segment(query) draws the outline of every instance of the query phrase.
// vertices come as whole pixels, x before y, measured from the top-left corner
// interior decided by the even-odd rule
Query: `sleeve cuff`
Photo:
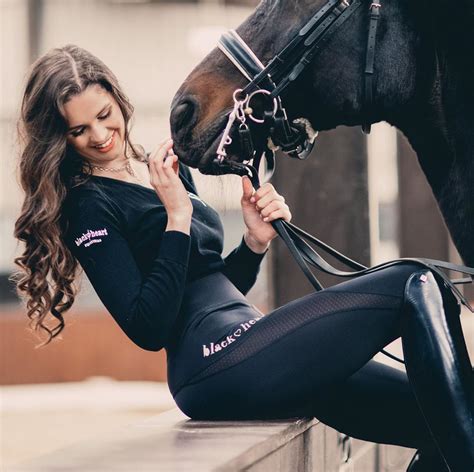
[[[245,241],[245,239],[242,235],[242,238],[240,244],[237,249],[238,254],[239,252],[239,257],[241,257],[246,261],[260,263],[268,251],[268,247],[263,253],[256,253],[249,248]]]
[[[186,266],[188,265],[190,252],[190,243],[191,239],[189,235],[180,231],[174,230],[164,231],[159,251],[158,257],[179,263]]]

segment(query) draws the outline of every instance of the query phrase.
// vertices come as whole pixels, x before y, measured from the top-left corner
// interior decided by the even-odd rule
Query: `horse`
[[[297,76],[280,95],[290,123],[299,117],[305,118],[315,130],[330,130],[339,125],[356,126],[385,121],[399,129],[407,138],[417,155],[421,167],[429,183],[453,240],[465,264],[474,266],[474,118],[472,111],[474,104],[474,55],[469,51],[474,35],[474,0],[459,0],[454,4],[444,0],[394,0],[389,2],[381,0],[333,0],[333,5],[341,11],[358,1],[361,6],[324,41],[324,47],[311,57],[304,71]],[[238,89],[245,89],[251,79],[242,75],[220,48],[215,48],[194,68],[176,92],[171,105],[170,122],[175,151],[185,163],[206,173],[217,173],[211,165],[233,106],[233,92]],[[311,18],[327,6],[324,0],[263,0],[246,20],[236,28],[236,33],[251,49],[262,64],[267,64],[301,31]],[[239,142],[234,140],[228,161],[239,162],[243,160]],[[372,72],[368,91],[368,46],[373,47]],[[374,4],[377,11],[377,28],[372,41],[369,36],[374,23]]]

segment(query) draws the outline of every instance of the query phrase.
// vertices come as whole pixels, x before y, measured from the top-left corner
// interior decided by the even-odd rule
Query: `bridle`
[[[290,123],[285,109],[282,104],[281,94],[291,86],[328,42],[334,33],[362,4],[364,0],[329,0],[322,8],[318,10],[285,47],[264,66],[258,58],[236,31],[232,30],[222,35],[218,43],[218,47],[249,82],[243,89],[237,89],[233,95],[234,106],[228,117],[228,121],[217,150],[217,157],[213,164],[223,172],[223,167],[230,166],[228,170],[232,173],[236,164],[228,162],[226,149],[232,142],[231,132],[238,135],[240,142],[240,149],[245,161],[253,160],[254,166],[264,156],[267,161],[267,169],[274,169],[274,152],[280,149],[292,158],[305,159],[311,153],[318,133],[313,130],[309,121],[303,118],[297,118]],[[372,107],[374,94],[373,83],[376,36],[381,6],[380,0],[374,0],[369,7],[369,22],[365,69],[364,74],[364,110],[365,120],[362,128],[365,133],[370,133],[369,111]],[[248,122],[253,122],[251,126],[260,128],[260,132],[267,135],[267,142],[259,145],[254,142]],[[260,116],[255,116],[256,100],[258,96],[264,103]],[[238,124],[237,134],[233,127]]]
[[[265,66],[236,32],[232,30],[224,34],[219,40],[218,47],[250,82],[244,88],[235,90],[233,94],[234,106],[228,117],[228,121],[217,150],[217,156],[205,173],[230,173],[249,176],[255,189],[260,187],[258,171],[262,157],[267,160],[267,170],[274,171],[274,151],[280,149],[293,158],[304,159],[310,154],[317,134],[306,119],[300,118],[290,122],[280,96],[287,87],[291,86],[329,40],[333,34],[362,4],[364,0],[329,0],[299,31],[297,35]],[[437,260],[422,258],[401,258],[370,267],[365,266],[340,253],[330,246],[291,223],[280,219],[270,222],[284,242],[314,288],[320,291],[323,287],[309,268],[308,264],[326,273],[341,277],[354,277],[374,272],[387,267],[403,263],[416,263],[431,270],[440,282],[451,289],[459,301],[474,312],[468,301],[455,285],[463,283],[472,283],[473,268]],[[379,22],[381,5],[380,0],[373,0],[369,8],[369,21],[363,93],[364,97],[364,123],[361,127],[365,133],[370,133],[370,112],[374,99],[374,64],[377,27]],[[244,157],[241,163],[228,159],[226,150],[237,133],[240,140],[240,149]],[[322,257],[308,242],[330,255],[352,270],[345,271],[335,268]],[[254,143],[249,125],[261,127],[269,139],[264,144]],[[451,280],[441,269],[454,271],[466,274],[466,278]],[[260,97],[265,102],[260,115],[256,114],[255,97]],[[404,362],[383,350],[384,354],[398,361]]]

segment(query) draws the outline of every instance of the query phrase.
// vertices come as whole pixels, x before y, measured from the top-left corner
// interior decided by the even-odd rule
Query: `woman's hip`
[[[214,298],[209,306],[205,307],[193,304],[194,313],[185,312],[184,317],[188,320],[175,342],[167,346],[168,383],[172,393],[188,379],[205,369],[239,345],[256,324],[264,315],[245,299],[238,299],[230,297],[226,300]]]

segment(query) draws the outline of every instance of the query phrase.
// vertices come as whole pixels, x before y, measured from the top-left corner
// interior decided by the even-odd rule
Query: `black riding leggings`
[[[373,356],[385,346],[400,336],[399,324],[405,284],[410,275],[422,268],[414,263],[390,267],[302,297],[263,315],[250,306],[236,306],[212,312],[186,333],[175,353],[168,353],[168,381],[177,406],[192,419],[270,419],[313,416],[330,426],[353,437],[374,442],[393,444],[414,448],[434,448],[430,436],[409,384],[406,373],[372,360]],[[178,378],[186,378],[180,383],[172,380]]]

